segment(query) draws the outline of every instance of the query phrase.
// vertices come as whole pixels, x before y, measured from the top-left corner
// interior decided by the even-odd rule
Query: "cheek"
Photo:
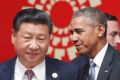
[[[18,49],[20,51],[21,49],[21,51],[25,49],[26,49],[26,48],[28,44],[29,43],[21,40],[17,40],[14,45],[14,46],[18,52]]]
[[[88,44],[90,46],[92,46],[96,45],[99,40],[97,36],[93,34],[94,35],[90,35],[85,37],[86,39],[85,38],[86,44]]]
[[[81,39],[83,39],[83,41],[90,42],[94,41],[94,40],[96,36],[96,35],[89,33],[87,33],[83,35],[82,34]]]
[[[20,44],[18,44],[14,45],[15,48],[17,52],[24,52],[26,50],[26,46],[28,46],[22,43]]]
[[[46,42],[39,44],[43,51],[47,51],[49,46],[49,42]]]
[[[112,35],[108,35],[107,37],[107,41],[110,42],[114,41],[114,37]]]

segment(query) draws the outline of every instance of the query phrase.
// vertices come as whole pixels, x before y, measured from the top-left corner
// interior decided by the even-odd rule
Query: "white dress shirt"
[[[95,80],[96,80],[101,66],[103,60],[108,46],[108,43],[106,43],[106,44],[102,50],[97,54],[93,60],[93,61],[96,65],[95,70]],[[91,61],[91,60],[90,59],[90,61]]]
[[[46,80],[46,73],[45,60],[40,64],[38,65],[33,68],[32,67],[32,71],[33,71],[35,75],[33,76],[32,80]],[[25,75],[25,71],[28,69],[22,64],[21,63],[17,57],[15,67],[14,80],[27,80],[27,76]]]

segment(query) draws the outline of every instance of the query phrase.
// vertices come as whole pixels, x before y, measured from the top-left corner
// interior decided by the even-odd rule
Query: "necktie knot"
[[[28,70],[24,73],[27,75],[28,79],[28,80],[32,80],[33,75],[34,77],[34,72],[32,70]]]
[[[92,61],[90,63],[90,67],[91,67],[95,68],[96,64]]]

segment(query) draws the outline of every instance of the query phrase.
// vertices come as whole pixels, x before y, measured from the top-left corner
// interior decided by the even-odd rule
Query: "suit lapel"
[[[98,75],[97,80],[107,80],[108,77],[112,69],[111,65],[113,57],[113,48],[109,45],[104,58],[99,72]]]
[[[60,80],[58,76],[57,78],[54,78],[53,74],[57,74],[59,76],[58,74],[59,74],[56,68],[57,65],[54,64],[56,64],[53,59],[49,58],[50,57],[46,57],[46,80]]]
[[[15,62],[16,58],[13,59],[5,63],[2,67],[2,73],[1,78],[4,78],[1,80],[13,80],[14,78],[14,70]]]
[[[0,80],[2,79],[3,80],[14,80],[14,71],[16,58],[13,59],[9,61],[4,64],[3,65],[0,72],[1,76],[0,74]],[[59,77],[55,78],[53,78],[55,77],[51,75],[54,74],[52,73],[59,74],[57,70],[58,65],[56,64],[58,63],[54,62],[56,61],[48,57],[46,57],[46,63],[45,61],[46,65],[46,80],[60,80]]]

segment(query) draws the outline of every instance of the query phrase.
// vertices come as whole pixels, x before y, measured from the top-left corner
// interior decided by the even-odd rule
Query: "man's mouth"
[[[27,52],[28,55],[35,56],[39,54],[38,52]]]
[[[76,48],[78,50],[82,48],[83,47],[85,46],[83,45],[77,45]]]

